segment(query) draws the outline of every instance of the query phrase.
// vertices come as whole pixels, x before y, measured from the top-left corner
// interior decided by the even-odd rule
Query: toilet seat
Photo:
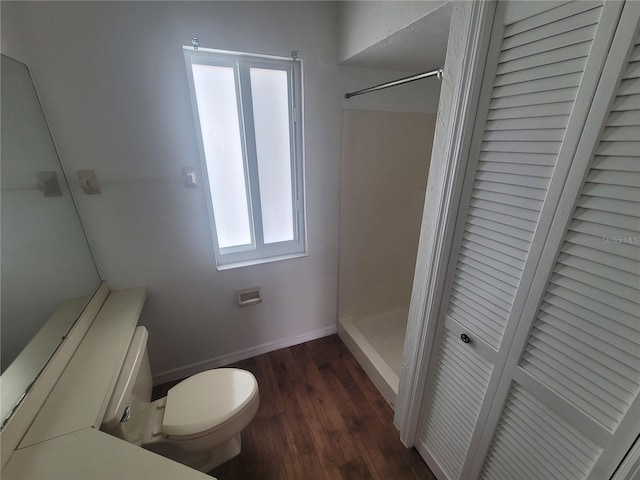
[[[146,346],[148,333],[144,327],[137,327],[134,333],[103,418],[101,429],[107,433],[200,471],[207,472],[238,455],[241,450],[241,433],[253,419],[259,408],[259,393],[256,379],[250,372],[233,368],[226,368],[206,371],[184,380],[169,390],[167,396],[152,401],[152,379]]]
[[[248,371],[231,368],[220,368],[199,373],[182,381],[168,391],[161,431],[165,435],[172,437],[191,438],[206,435],[234,421],[234,417],[242,417],[243,411],[258,400],[258,386],[255,377]]]

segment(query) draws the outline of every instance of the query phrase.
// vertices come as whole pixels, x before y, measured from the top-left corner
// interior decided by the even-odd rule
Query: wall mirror
[[[100,278],[93,259],[27,66],[1,54],[0,113],[1,198],[0,209],[1,259],[0,364],[2,371],[0,378],[0,419],[3,425],[49,360],[100,284]]]

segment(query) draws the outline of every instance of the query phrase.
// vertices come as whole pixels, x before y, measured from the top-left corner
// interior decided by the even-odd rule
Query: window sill
[[[305,257],[309,256],[307,252],[301,252],[299,253],[289,254],[258,259],[254,259],[245,261],[217,265],[217,270],[221,271],[244,267],[257,265],[279,261]]]

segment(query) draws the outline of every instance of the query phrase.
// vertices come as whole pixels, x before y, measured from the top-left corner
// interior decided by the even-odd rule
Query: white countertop
[[[87,428],[80,431],[67,434],[48,441],[27,447],[16,451],[2,473],[3,480],[31,480],[52,479],[59,480],[118,479],[147,479],[152,480],[203,479],[212,480],[210,476],[111,436],[93,428]]]
[[[15,450],[7,450],[10,455],[0,475],[4,479],[63,479],[67,480],[118,479],[148,480],[163,479],[211,479],[212,477],[103,432],[99,430],[107,404],[111,396],[146,297],[144,287],[111,292],[88,328],[59,377],[47,379],[54,385],[35,417],[19,419],[23,422],[32,422]]]

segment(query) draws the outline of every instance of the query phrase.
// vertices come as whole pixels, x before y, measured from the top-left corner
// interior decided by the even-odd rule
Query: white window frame
[[[248,245],[221,248],[218,243],[215,218],[209,180],[202,182],[206,192],[206,197],[217,269],[221,270],[306,256],[307,252],[304,180],[304,158],[302,100],[302,61],[298,59],[183,46],[201,168],[204,175],[208,178],[208,173],[192,68],[193,64],[233,67],[234,69],[244,167],[252,242]],[[289,101],[292,207],[294,238],[289,241],[265,244],[263,239],[257,157],[255,134],[253,130],[253,116],[251,84],[248,70],[252,67],[287,71]]]

